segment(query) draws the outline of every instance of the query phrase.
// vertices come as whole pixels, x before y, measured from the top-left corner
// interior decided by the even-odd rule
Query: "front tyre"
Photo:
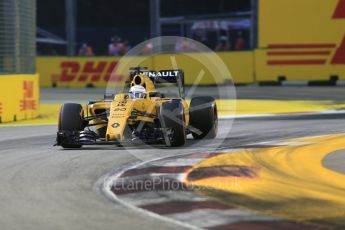
[[[61,132],[67,131],[78,132],[84,130],[84,124],[83,120],[84,114],[83,107],[79,104],[71,103],[67,103],[62,106],[60,110],[59,121],[58,128],[60,133]],[[81,148],[82,146],[83,145],[71,144],[62,144],[60,145],[64,148]]]
[[[218,128],[218,117],[217,106],[214,97],[196,97],[192,99],[190,105],[190,124],[192,132],[193,139],[213,139],[217,136]]]
[[[163,103],[160,109],[161,125],[168,133],[167,133],[163,135],[168,135],[164,138],[169,140],[168,141],[166,140],[166,145],[169,146],[176,147],[184,145],[186,142],[186,135],[184,115],[183,106],[181,100],[171,100],[173,101]]]

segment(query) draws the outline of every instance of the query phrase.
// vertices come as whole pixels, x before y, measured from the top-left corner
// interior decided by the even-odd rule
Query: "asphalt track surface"
[[[56,130],[56,126],[46,126],[0,127],[0,223],[1,229],[144,229],[181,229],[181,227],[137,213],[125,208],[121,205],[107,199],[100,190],[103,176],[111,172],[144,160],[172,156],[182,152],[199,153],[210,149],[212,145],[218,145],[222,148],[234,148],[259,142],[308,136],[336,133],[343,133],[345,129],[345,117],[338,115],[334,116],[320,116],[285,118],[246,119],[236,120],[230,133],[224,133],[222,127],[216,140],[212,142],[201,143],[196,146],[191,145],[184,148],[169,149],[165,148],[132,148],[129,153],[126,149],[115,147],[89,147],[79,150],[63,150],[59,147],[53,147]],[[91,95],[77,92],[62,95],[58,93],[46,91],[43,95],[43,102],[56,101],[72,101],[67,96],[75,96],[76,100],[84,101],[86,96]],[[336,92],[329,91],[328,96],[323,94],[323,100],[343,100],[344,95]],[[344,165],[344,154],[326,160],[329,167],[337,160],[337,165]],[[308,99],[313,98],[320,94],[316,89],[314,93],[309,93]],[[220,127],[228,126],[228,121],[221,121]],[[272,95],[266,94],[271,99],[277,99],[278,95]],[[301,87],[300,94],[304,96],[305,90]],[[95,97],[100,95],[95,93]]]
[[[236,87],[236,97],[239,99],[253,99],[276,100],[322,100],[345,101],[344,87],[273,87],[265,87],[245,86],[245,87]],[[75,89],[71,91],[70,89],[62,89],[58,88],[54,89],[46,88],[48,89],[41,89],[42,102],[58,103],[61,102],[80,100],[84,101],[89,100],[95,100],[103,97],[105,90],[101,89],[91,88],[86,90],[84,89]],[[229,90],[229,87],[219,87],[218,89],[214,87],[199,87],[195,89],[194,96],[198,96],[211,95],[216,97],[220,94],[226,96],[225,90]],[[191,87],[186,87],[186,93],[187,95]]]

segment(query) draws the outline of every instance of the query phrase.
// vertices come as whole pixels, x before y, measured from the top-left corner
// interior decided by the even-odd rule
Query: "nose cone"
[[[120,141],[118,142],[124,141],[124,133],[128,118],[131,114],[134,102],[131,100],[126,101],[122,100],[123,101],[113,101],[111,104],[110,113],[108,117],[108,123],[106,137],[106,141]]]
[[[119,142],[123,141],[123,137],[119,134],[107,134],[106,137],[106,141],[119,141]]]

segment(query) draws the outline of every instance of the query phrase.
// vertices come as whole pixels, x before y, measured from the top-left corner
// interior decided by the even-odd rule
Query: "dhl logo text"
[[[24,81],[23,84],[23,98],[24,99],[20,100],[20,111],[33,110],[35,110],[37,107],[37,102],[34,97],[34,82],[32,81]]]
[[[75,61],[65,61],[60,63],[61,73],[52,75],[52,82],[71,82],[75,81],[80,82],[120,82],[124,80],[124,76],[120,75],[112,74],[117,65],[118,61],[109,62],[107,61],[90,61],[82,63]]]

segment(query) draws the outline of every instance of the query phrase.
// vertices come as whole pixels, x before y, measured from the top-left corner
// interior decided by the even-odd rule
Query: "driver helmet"
[[[146,90],[143,86],[139,85],[135,85],[130,88],[129,93],[130,98],[135,99],[141,98],[145,98],[146,94]]]

